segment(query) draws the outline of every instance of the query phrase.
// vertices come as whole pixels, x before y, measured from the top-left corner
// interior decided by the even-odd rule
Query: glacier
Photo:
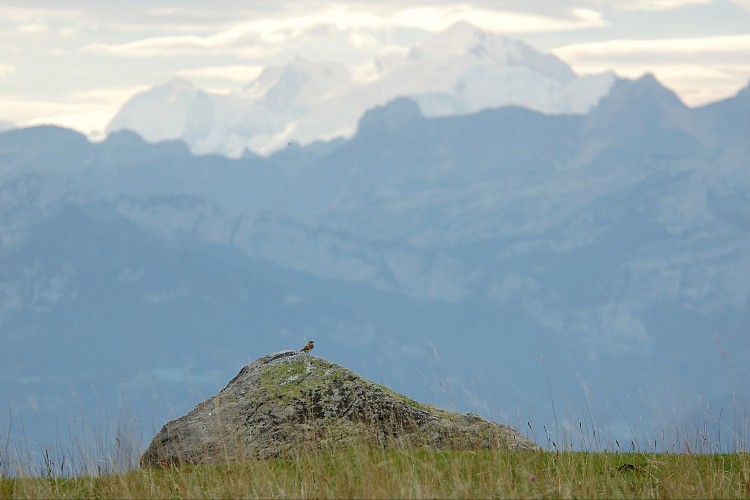
[[[151,143],[171,139],[183,140],[195,154],[214,153],[237,158],[248,152],[266,155],[285,147],[291,142],[307,145],[314,142],[351,137],[355,132],[358,120],[365,111],[399,97],[412,98],[426,116],[454,116],[506,105],[517,105],[549,114],[585,114],[607,93],[617,78],[612,72],[579,77],[558,57],[536,51],[521,41],[482,31],[464,21],[403,52],[393,50],[376,58],[365,68],[350,68],[341,63],[308,61],[298,56],[284,65],[267,67],[257,78],[240,89],[223,94],[206,91],[181,78],[176,78],[131,97],[106,127],[108,133],[125,129],[133,130]]]

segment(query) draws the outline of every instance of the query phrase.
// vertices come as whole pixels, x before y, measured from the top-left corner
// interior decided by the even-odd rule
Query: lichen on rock
[[[250,459],[292,456],[310,451],[362,444],[384,447],[419,446],[437,449],[474,448],[540,449],[537,445],[509,426],[488,421],[476,415],[453,413],[414,401],[383,386],[370,381],[343,367],[320,358],[295,351],[282,351],[262,357],[246,366],[216,395],[201,403],[185,416],[168,423],[157,433],[141,458],[142,465],[227,463]]]

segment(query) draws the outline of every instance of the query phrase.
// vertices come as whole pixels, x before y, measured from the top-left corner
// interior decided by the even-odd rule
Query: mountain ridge
[[[735,123],[740,133],[749,119],[734,111],[747,100],[746,92],[711,108],[684,108],[655,80],[629,82],[620,89],[625,105],[602,103],[588,115],[550,115],[518,107],[496,108],[459,116],[427,117],[414,102],[404,98],[370,110],[351,139],[312,146],[294,144],[269,157],[196,156],[178,141],[154,145],[127,131],[95,144],[78,134],[44,127],[0,134],[0,321],[9,339],[0,359],[0,396],[33,414],[38,426],[28,435],[43,435],[55,420],[82,407],[118,407],[126,399],[140,418],[152,414],[160,424],[230,378],[227,367],[245,364],[248,353],[271,352],[313,337],[332,359],[347,359],[355,371],[436,406],[473,411],[520,428],[551,426],[550,394],[554,394],[562,434],[577,427],[577,408],[592,408],[594,421],[622,443],[632,438],[633,421],[655,436],[688,413],[699,424],[713,409],[744,411],[733,382],[750,376],[740,356],[749,349],[745,325],[750,323],[748,211],[748,142],[743,134],[723,132]],[[94,389],[81,404],[63,397],[69,386]],[[59,367],[54,377],[38,373],[50,360]],[[145,352],[148,341],[166,350]],[[88,359],[103,361],[84,371]],[[675,109],[685,122],[671,122]],[[724,446],[732,430],[723,427]],[[590,119],[600,110],[606,120]]]
[[[417,101],[424,112],[431,116],[449,116],[475,112],[487,108],[513,104],[551,113],[584,113],[604,95],[617,77],[610,73],[577,78],[569,67],[554,55],[539,53],[520,41],[482,31],[466,23],[458,23],[405,53],[373,61],[368,80],[356,80],[343,65],[334,63],[313,63],[298,57],[281,66],[266,68],[257,79],[226,95],[210,94],[179,78],[132,97],[106,127],[108,132],[130,127],[151,142],[166,139],[184,139],[195,153],[219,153],[235,157],[241,156],[245,150],[267,154],[282,148],[291,141],[307,144],[316,140],[329,140],[352,135],[357,121],[364,111],[398,97],[409,97]]]

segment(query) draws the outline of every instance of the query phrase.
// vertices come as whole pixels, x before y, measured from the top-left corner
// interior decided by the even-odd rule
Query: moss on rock
[[[265,356],[246,366],[216,395],[201,403],[187,415],[166,424],[154,438],[141,459],[142,465],[216,463],[231,462],[245,459],[289,456],[312,450],[352,445],[364,442],[383,447],[398,446],[422,446],[436,449],[449,448],[485,448],[538,449],[537,445],[520,435],[511,427],[485,420],[475,415],[452,413],[417,402],[388,388],[363,378],[352,371],[323,359],[293,351],[283,351]]]

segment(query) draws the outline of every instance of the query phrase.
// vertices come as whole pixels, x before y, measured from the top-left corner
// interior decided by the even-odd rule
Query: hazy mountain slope
[[[142,417],[154,413],[158,419],[147,424],[158,425],[172,406],[182,412],[190,406],[194,391],[204,395],[216,389],[234,369],[259,354],[283,347],[295,347],[306,337],[329,338],[327,350],[330,356],[345,354],[363,369],[372,365],[363,359],[378,360],[387,348],[390,358],[404,356],[391,349],[398,336],[396,331],[376,345],[372,343],[369,321],[374,321],[378,310],[389,309],[401,317],[410,309],[407,302],[343,283],[327,282],[248,258],[226,246],[212,246],[182,233],[171,240],[136,227],[107,204],[70,204],[63,201],[47,218],[31,227],[22,243],[4,248],[1,277],[4,307],[0,319],[4,333],[2,399],[13,402],[43,423],[71,417],[82,409],[93,419],[96,408],[114,409],[122,404]],[[412,337],[398,342],[405,350],[428,332],[414,332]],[[28,430],[52,439],[48,431],[27,421]],[[61,396],[72,391],[77,395],[71,400]]]
[[[212,391],[248,359],[315,338],[320,356],[342,360],[362,374],[424,401],[480,411],[487,416],[571,433],[584,418],[622,440],[658,435],[664,426],[705,412],[715,419],[720,411],[743,415],[742,383],[750,377],[744,358],[750,351],[745,325],[750,324],[750,188],[745,137],[727,131],[747,127],[747,117],[734,112],[746,102],[746,92],[713,107],[689,109],[651,77],[622,82],[586,116],[548,115],[511,106],[458,117],[426,117],[412,100],[400,99],[366,113],[351,140],[305,147],[293,145],[268,158],[233,159],[191,155],[182,142],[148,144],[131,132],[118,133],[98,145],[65,130],[45,127],[0,133],[0,320],[8,349],[2,352],[3,396],[42,421],[76,412],[72,402],[56,396],[69,387],[88,394],[85,407],[104,391],[107,409],[128,399],[136,415],[153,415],[158,426],[170,407],[184,410]]]

